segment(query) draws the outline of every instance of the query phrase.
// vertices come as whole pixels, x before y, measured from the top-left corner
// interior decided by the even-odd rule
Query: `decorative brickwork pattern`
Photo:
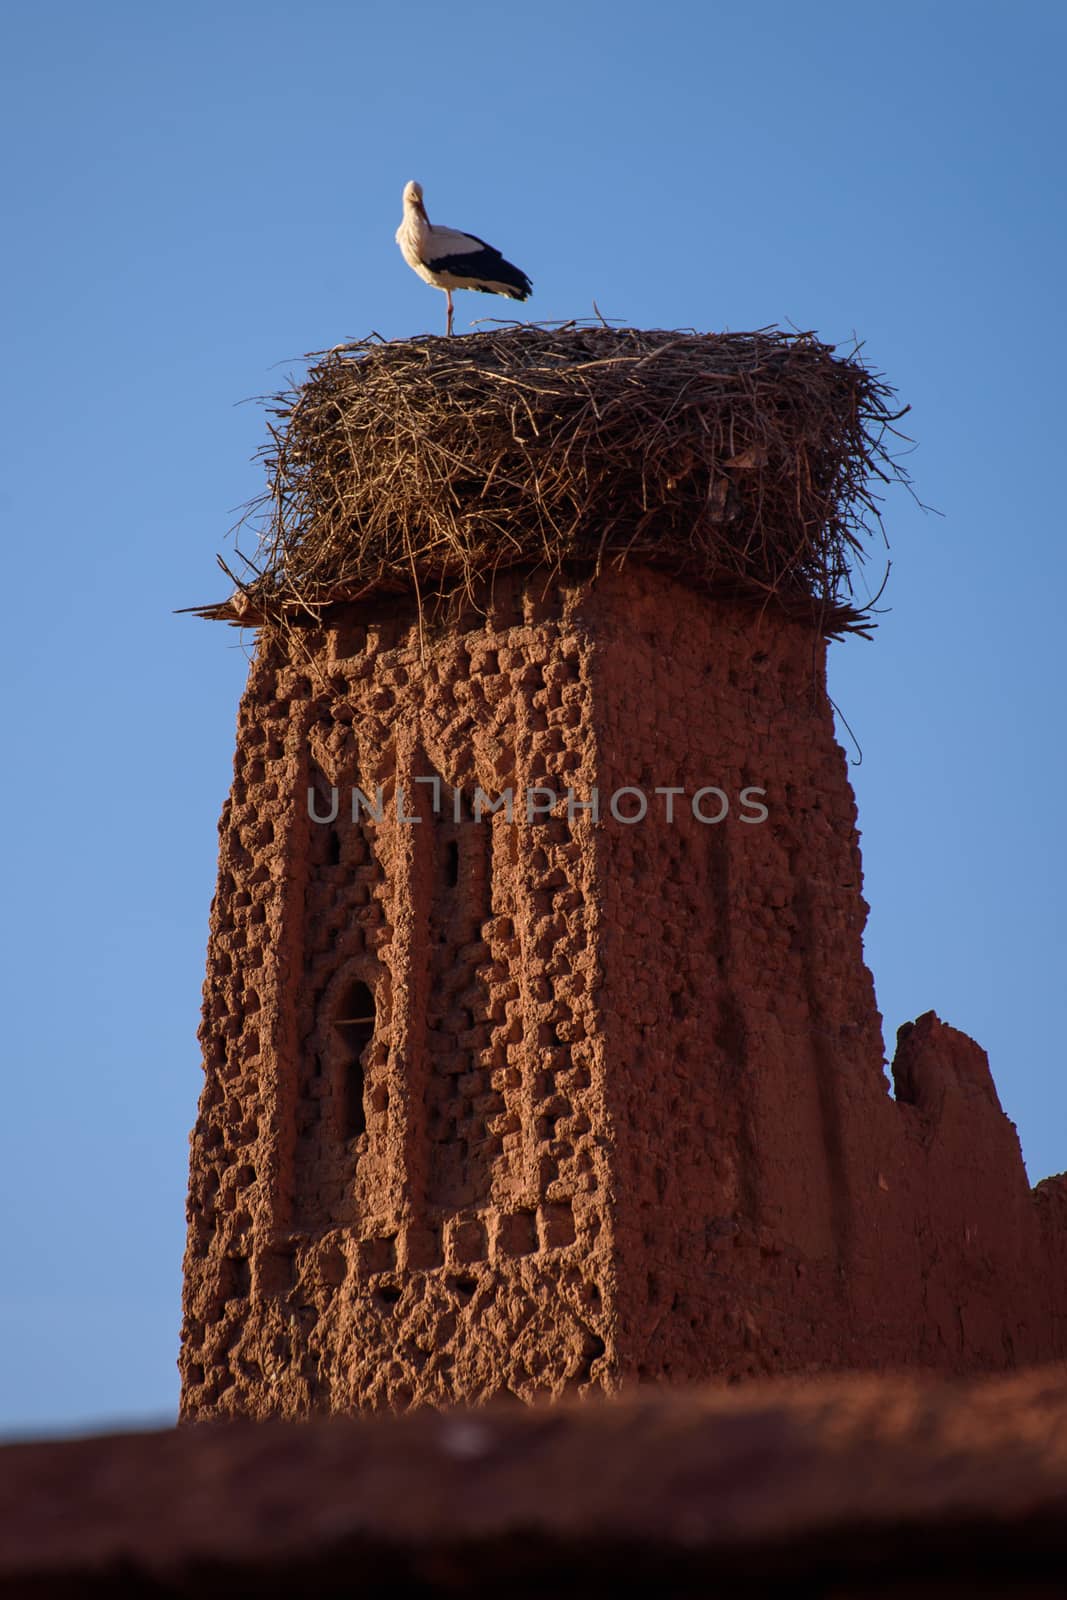
[[[928,1014],[902,1038],[890,1098],[874,992],[861,952],[864,915],[855,809],[824,686],[824,645],[809,626],[744,604],[706,598],[664,575],[636,568],[598,578],[501,575],[478,606],[457,599],[448,617],[420,618],[413,598],[372,596],[258,652],[240,714],[233,790],[222,817],[202,1032],[206,1078],[192,1149],[182,1368],[184,1416],[287,1414],[614,1391],[629,1383],[914,1363],[954,1371],[993,1369],[1067,1354],[1063,1179],[1031,1190],[980,1049]]]

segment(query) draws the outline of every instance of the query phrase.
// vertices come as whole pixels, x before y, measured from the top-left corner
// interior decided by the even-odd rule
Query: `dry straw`
[[[460,583],[473,595],[503,567],[594,568],[639,559],[719,593],[751,597],[810,619],[828,635],[869,629],[871,601],[856,605],[850,577],[880,522],[876,486],[907,476],[889,451],[899,416],[891,389],[853,354],[843,357],[809,334],[668,332],[569,325],[513,325],[458,338],[426,337],[387,343],[371,338],[314,358],[304,383],[270,402],[270,444],[262,450],[270,488],[249,510],[258,518],[259,547],[232,599],[200,614],[246,624],[288,625],[318,618],[324,606],[379,590],[416,590],[423,605]]]

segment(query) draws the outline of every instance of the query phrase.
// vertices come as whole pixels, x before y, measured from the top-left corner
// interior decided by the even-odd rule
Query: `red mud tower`
[[[863,624],[841,589],[862,530],[864,470],[876,456],[889,398],[868,372],[808,339],[526,330],[337,352],[287,402],[273,437],[271,508],[257,580],[208,615],[261,628],[239,724],[234,786],[223,815],[202,1030],[207,1075],[192,1147],[182,1367],[184,1416],[267,1415],[617,1390],[629,1382],[916,1364],[956,1371],[1004,1368],[1067,1352],[1067,1183],[1054,1178],[1031,1190],[981,1049],[930,1014],[901,1031],[890,1098],[872,982],[862,959],[864,907],[854,803],[824,687],[825,637]]]

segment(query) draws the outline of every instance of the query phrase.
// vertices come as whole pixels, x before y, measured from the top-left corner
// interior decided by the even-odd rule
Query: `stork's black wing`
[[[503,257],[496,249],[473,236],[466,236],[466,240],[478,247],[474,249],[435,254],[424,262],[431,271],[446,272],[485,285],[496,285],[491,291],[524,301],[532,291],[532,284],[527,275]]]

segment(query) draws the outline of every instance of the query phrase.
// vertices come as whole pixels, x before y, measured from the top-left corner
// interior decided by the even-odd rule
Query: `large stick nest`
[[[263,450],[270,488],[249,509],[258,516],[259,548],[231,600],[200,612],[231,621],[272,624],[318,616],[323,606],[381,590],[415,590],[424,603],[462,581],[473,595],[496,570],[516,566],[600,568],[637,559],[701,584],[713,593],[755,597],[807,618],[829,635],[870,628],[870,602],[855,604],[851,576],[880,524],[877,486],[907,476],[889,452],[898,412],[891,389],[853,354],[843,357],[809,334],[664,332],[567,325],[558,328],[518,325],[456,338],[425,337],[399,342],[360,341],[315,358],[303,383],[270,403],[270,443]]]

